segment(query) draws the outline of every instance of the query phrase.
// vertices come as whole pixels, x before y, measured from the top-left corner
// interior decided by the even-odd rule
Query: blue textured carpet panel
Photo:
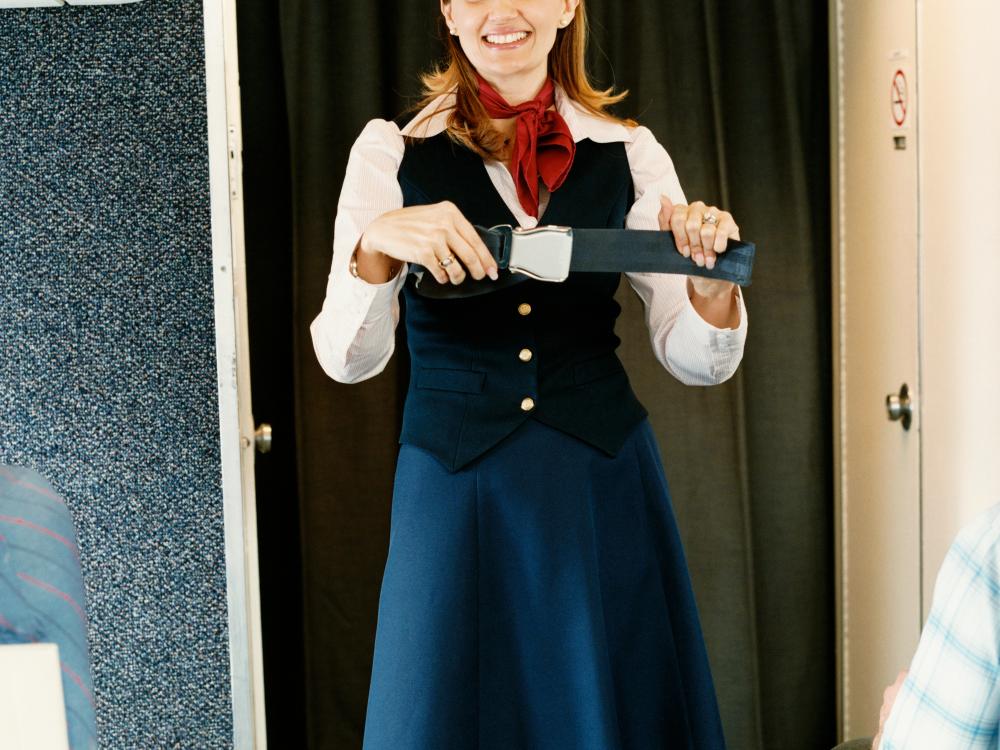
[[[36,469],[67,502],[77,530],[89,628],[98,734],[101,748],[224,748],[232,745],[232,735],[214,328],[202,9],[199,0],[146,0],[134,5],[0,11],[0,463]]]

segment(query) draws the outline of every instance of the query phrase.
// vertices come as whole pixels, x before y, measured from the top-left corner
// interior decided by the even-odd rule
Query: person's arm
[[[896,697],[880,737],[879,750],[996,750],[1000,726],[1000,506],[996,506],[960,533],[947,554],[936,581],[932,606],[909,671]]]
[[[894,705],[899,692],[908,674],[907,670],[903,670],[899,674],[893,684],[889,685],[885,690],[883,694],[883,703],[880,709],[878,729],[872,742],[871,750],[879,750],[886,723]]]
[[[644,303],[647,324],[654,353],[664,368],[686,385],[710,385],[722,382],[732,376],[742,359],[747,331],[747,314],[740,288],[727,289],[718,297],[706,298],[698,293],[689,277],[671,274],[645,273],[629,273],[625,276]],[[660,230],[661,196],[666,196],[675,204],[685,204],[686,200],[670,157],[648,128],[638,127],[626,147],[635,188],[635,201],[626,219],[626,229]],[[713,324],[735,322],[735,326]]]
[[[404,151],[403,139],[396,124],[382,120],[372,120],[366,126],[352,147],[338,206],[334,229],[333,258],[322,310],[312,323],[310,329],[316,355],[325,372],[335,380],[349,384],[375,376],[384,369],[394,350],[396,326],[400,318],[398,294],[407,274],[407,264],[380,254],[368,253],[357,256],[357,277],[350,272],[350,261],[368,225],[378,216],[403,206],[402,192],[397,180],[397,173]]]

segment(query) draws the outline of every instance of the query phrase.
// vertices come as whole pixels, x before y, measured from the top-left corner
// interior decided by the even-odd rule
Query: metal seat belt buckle
[[[529,229],[515,228],[511,230],[511,245],[509,251],[508,269],[539,281],[562,282],[568,278],[572,257],[572,228],[562,226],[549,225]]]

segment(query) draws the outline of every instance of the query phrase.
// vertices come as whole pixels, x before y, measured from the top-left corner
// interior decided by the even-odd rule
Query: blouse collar
[[[600,143],[632,141],[632,130],[620,123],[596,116],[568,97],[560,86],[555,84],[555,108],[565,120],[576,143],[585,139]],[[401,131],[402,135],[417,138],[429,138],[437,135],[445,130],[455,95],[452,90],[439,96],[422,109]]]

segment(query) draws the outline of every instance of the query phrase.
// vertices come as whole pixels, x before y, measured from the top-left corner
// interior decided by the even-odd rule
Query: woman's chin
[[[526,61],[510,59],[504,60],[496,60],[490,59],[481,61],[481,64],[475,65],[476,69],[484,78],[493,83],[507,82],[521,78],[530,79],[540,70],[546,70],[546,65],[533,65]]]

